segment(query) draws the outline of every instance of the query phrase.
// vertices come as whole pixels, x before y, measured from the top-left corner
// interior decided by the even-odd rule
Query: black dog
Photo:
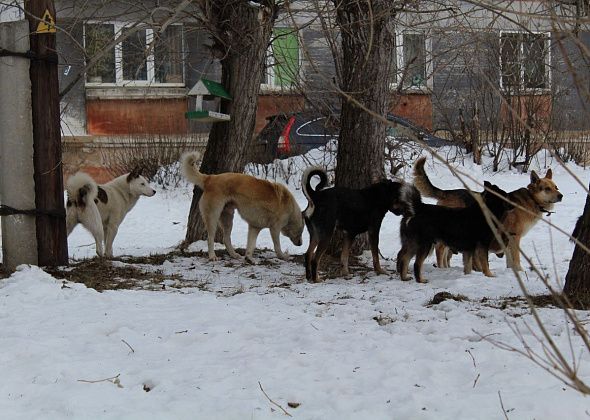
[[[488,250],[494,234],[487,222],[483,211],[477,203],[465,208],[452,208],[422,203],[420,194],[416,188],[412,187],[412,193],[407,196],[408,200],[407,206],[412,208],[415,215],[403,218],[400,227],[400,234],[402,245],[397,258],[397,269],[403,281],[409,280],[407,273],[410,259],[415,256],[414,273],[417,282],[423,283],[427,282],[421,275],[422,264],[432,250],[434,244],[440,241],[456,252],[463,252],[465,274],[469,274],[472,270],[473,258],[480,264],[483,272],[486,276],[493,277],[488,264]],[[504,213],[514,207],[501,198],[509,196],[506,192],[486,181],[484,185],[486,190],[482,193],[482,198],[489,211],[500,221],[503,217]]]
[[[384,180],[362,189],[354,189],[337,187],[325,189],[328,179],[326,171],[319,167],[310,167],[304,172],[301,182],[304,194],[308,200],[308,206],[303,213],[306,225],[310,235],[310,241],[308,249],[305,255],[306,278],[314,282],[319,282],[317,267],[331,240],[333,233],[337,229],[345,233],[341,256],[342,276],[349,276],[348,260],[351,245],[356,235],[368,231],[372,253],[374,270],[381,275],[386,272],[380,267],[379,254],[379,233],[382,221],[388,210],[397,215],[405,214],[407,200],[402,199],[405,190],[410,190],[411,186],[403,183]],[[314,191],[310,184],[312,176],[319,176],[320,180]]]

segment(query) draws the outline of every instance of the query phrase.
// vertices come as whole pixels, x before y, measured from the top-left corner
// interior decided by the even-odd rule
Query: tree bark
[[[36,55],[36,60],[31,60],[30,71],[32,98],[32,116],[33,122],[35,201],[37,210],[47,213],[38,215],[36,223],[38,256],[38,265],[43,266],[68,265],[68,256],[63,189],[62,160],[58,72],[58,57],[56,51],[55,19],[56,15],[53,1],[47,0],[25,1],[25,9],[31,33],[30,38],[30,49]]]
[[[569,266],[565,279],[564,292],[576,307],[580,306],[586,308],[590,307],[590,254],[578,245],[576,245]],[[577,222],[572,236],[586,246],[590,248],[590,196],[588,196],[585,203],[584,212]]]
[[[213,124],[201,166],[201,172],[209,174],[214,174],[226,172],[242,172],[246,163],[248,149],[254,132],[258,95],[264,66],[265,58],[278,8],[274,1],[261,2],[260,6],[246,0],[228,2],[224,0],[208,2],[209,8],[202,7],[202,11],[211,29],[213,43],[212,50],[215,55],[221,58],[221,83],[231,96],[232,100],[221,99],[221,112],[231,115],[231,121]],[[203,191],[195,187],[189,215],[184,247],[197,240],[206,239],[207,234],[197,206]]]
[[[375,114],[384,117],[388,111],[391,99],[390,79],[391,73],[392,51],[394,44],[394,31],[393,22],[395,11],[390,0],[334,0],[337,23],[340,29],[342,50],[340,65],[341,71],[340,87],[343,92],[341,111],[341,124],[338,147],[335,183],[338,187],[363,188],[378,180],[385,178],[384,163],[386,125],[369,112],[362,109],[357,102]],[[368,249],[368,241],[365,234],[357,238],[354,250]],[[339,252],[338,237],[331,250]]]

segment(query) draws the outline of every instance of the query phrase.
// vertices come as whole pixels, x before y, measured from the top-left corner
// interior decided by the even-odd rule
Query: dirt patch
[[[460,294],[455,295],[449,292],[445,291],[441,292],[439,292],[434,295],[432,299],[428,302],[426,306],[430,306],[439,304],[447,300],[452,300],[461,302],[462,301],[466,301],[470,300],[465,296]]]
[[[113,258],[113,261],[119,261],[123,263],[130,264],[160,265],[167,261],[171,261],[179,257],[205,257],[207,253],[201,252],[189,252],[177,250],[169,253],[163,254],[152,254],[148,256],[125,256],[117,257]]]
[[[111,259],[98,258],[88,259],[72,263],[69,267],[44,268],[48,273],[59,279],[65,279],[72,282],[81,283],[100,292],[106,290],[130,289],[137,290],[154,290],[179,289],[185,287],[191,287],[213,292],[208,281],[200,281],[184,278],[182,274],[164,274],[162,269],[157,269],[167,261],[173,263],[180,258],[193,258],[195,262],[207,259],[207,253],[202,251],[194,252],[176,250],[165,254],[154,254],[146,256],[122,256]],[[244,260],[230,259],[226,250],[216,250],[217,255],[222,258],[225,267],[236,267],[244,265]],[[280,261],[270,259],[260,258],[258,264],[270,267],[280,266]],[[224,291],[223,295],[229,294]],[[241,250],[242,255],[245,250]]]
[[[523,296],[507,296],[509,297],[495,298],[490,298],[484,297],[478,302],[485,306],[502,310],[513,308],[523,308],[528,306],[527,299]],[[563,307],[563,298],[560,296],[549,295],[535,295],[530,297],[535,307],[541,308],[546,307]],[[447,300],[464,301],[470,301],[469,297],[459,294],[455,295],[446,291],[436,293],[426,306],[436,305]]]
[[[94,259],[84,260],[66,267],[48,268],[44,269],[51,275],[59,279],[65,279],[72,282],[81,283],[100,292],[106,290],[131,289],[143,289],[160,290],[165,287],[162,284],[163,280],[179,278],[175,275],[165,275],[160,271],[151,271],[143,270],[130,264],[98,258],[92,258]]]
[[[492,299],[485,297],[480,300],[481,303],[486,306],[502,310],[510,308],[520,308],[528,306],[528,300],[523,296],[510,296],[496,299]],[[539,308],[552,307],[564,307],[565,302],[560,294],[556,296],[549,294],[545,295],[532,295],[531,299],[534,306]]]
[[[318,268],[318,272],[320,279],[331,279],[342,278],[341,272],[340,257],[331,255],[326,253],[322,258]],[[352,276],[359,276],[363,278],[367,276],[367,274],[373,272],[373,268],[363,264],[358,256],[350,255],[349,260],[349,270]],[[304,254],[292,256],[294,262],[301,266],[304,271],[305,269],[305,258]]]

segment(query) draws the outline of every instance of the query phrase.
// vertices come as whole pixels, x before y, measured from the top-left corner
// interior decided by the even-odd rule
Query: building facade
[[[538,129],[581,131],[589,129],[588,107],[590,33],[586,28],[587,11],[576,2],[548,2],[538,1],[494,2],[494,8],[475,6],[472,2],[450,1],[446,2],[413,2],[391,20],[396,43],[391,52],[391,111],[429,130],[454,133],[477,118],[477,129],[505,130],[510,119],[516,118]],[[113,1],[80,2],[73,0],[56,1],[63,133],[68,171],[83,168],[89,171],[106,163],[98,151],[146,139],[161,138],[182,143],[204,141],[211,125],[185,118],[185,112],[195,108],[195,99],[186,95],[200,78],[220,81],[220,67],[210,48],[211,40],[195,9],[185,9],[174,15],[180,2],[156,0],[136,3]],[[266,117],[281,112],[295,112],[310,108],[321,111],[338,109],[340,101],[334,60],[339,39],[328,5],[334,3],[315,1],[295,1],[278,16],[267,56],[265,73],[260,83],[256,132],[264,126]],[[214,110],[216,102],[206,105]]]

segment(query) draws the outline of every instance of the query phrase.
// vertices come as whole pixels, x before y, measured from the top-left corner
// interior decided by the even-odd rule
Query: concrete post
[[[31,83],[29,71],[29,60],[22,57],[5,56],[0,58],[0,131],[0,203],[18,209],[35,209],[35,195],[33,157],[33,132],[31,106]],[[18,264],[38,264],[36,232],[36,221],[34,216],[14,215],[1,217],[3,265],[9,271],[13,271]],[[0,23],[0,48],[25,54],[29,49],[29,21],[23,21]]]

